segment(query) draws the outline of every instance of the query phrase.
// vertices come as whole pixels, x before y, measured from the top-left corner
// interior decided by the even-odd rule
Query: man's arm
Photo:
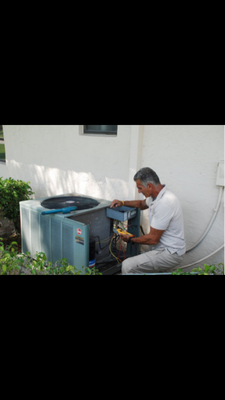
[[[123,205],[128,207],[132,207],[139,208],[142,210],[148,209],[149,208],[146,203],[146,199],[142,200],[126,201],[121,201],[116,199],[114,200],[113,200],[110,206],[111,208],[122,207]]]
[[[159,241],[164,231],[165,230],[158,230],[151,227],[150,232],[149,234],[141,236],[142,237],[132,237],[131,240],[132,243],[143,244],[154,245],[158,244]],[[121,236],[123,241],[128,242],[128,240],[130,236],[128,235],[122,235],[121,233],[120,237]]]

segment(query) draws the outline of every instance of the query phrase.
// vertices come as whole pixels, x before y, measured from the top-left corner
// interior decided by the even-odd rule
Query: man
[[[169,272],[178,268],[183,260],[183,256],[186,251],[186,246],[184,236],[184,229],[182,209],[179,201],[175,195],[167,189],[166,185],[162,185],[156,173],[150,168],[146,167],[141,169],[135,174],[134,179],[139,193],[141,193],[145,196],[145,200],[127,201],[113,200],[110,207],[120,207],[124,205],[130,207],[137,207],[142,210],[149,209],[150,232],[140,237],[131,237],[128,235],[121,235],[123,241],[141,244],[153,245],[151,250],[137,256],[131,257],[125,260],[122,264],[122,274],[133,273]]]

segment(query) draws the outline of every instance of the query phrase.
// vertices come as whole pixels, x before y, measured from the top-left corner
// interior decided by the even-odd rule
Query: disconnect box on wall
[[[218,164],[217,176],[216,181],[216,185],[220,186],[224,186],[224,161],[220,161]]]

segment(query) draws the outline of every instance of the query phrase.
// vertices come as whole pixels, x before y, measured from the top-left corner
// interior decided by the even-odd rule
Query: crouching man
[[[134,179],[139,193],[141,193],[145,196],[145,200],[121,201],[116,199],[112,201],[110,207],[114,208],[123,206],[136,207],[142,210],[149,209],[150,232],[140,237],[131,237],[128,235],[121,235],[123,241],[141,244],[153,245],[151,250],[139,255],[128,258],[122,264],[122,274],[135,273],[170,272],[179,268],[186,250],[186,246],[184,236],[184,229],[182,209],[178,199],[166,186],[161,184],[158,175],[150,168],[146,167],[141,169],[135,174]]]

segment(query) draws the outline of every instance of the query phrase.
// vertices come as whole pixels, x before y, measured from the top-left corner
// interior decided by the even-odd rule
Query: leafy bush
[[[11,178],[3,180],[0,176],[0,216],[6,217],[10,220],[13,220],[15,228],[16,228],[17,232],[20,232],[20,216],[19,203],[20,201],[29,200],[31,195],[34,194],[30,186],[30,182],[24,182],[21,180],[15,180]]]
[[[224,263],[219,263],[217,267],[213,263],[212,265],[204,264],[204,269],[200,268],[202,267],[194,268],[193,268],[191,272],[185,272],[181,269],[177,269],[176,271],[172,272],[172,275],[211,275],[215,275],[218,273],[222,273],[224,276]]]
[[[82,274],[82,272],[69,264],[67,259],[63,258],[53,264],[47,261],[45,253],[41,252],[36,252],[35,260],[31,258],[28,251],[26,255],[17,253],[16,246],[17,248],[17,243],[13,242],[5,248],[3,242],[0,242],[0,275],[78,275]],[[87,268],[83,267],[83,271],[84,275],[102,275],[97,269],[93,268]]]

